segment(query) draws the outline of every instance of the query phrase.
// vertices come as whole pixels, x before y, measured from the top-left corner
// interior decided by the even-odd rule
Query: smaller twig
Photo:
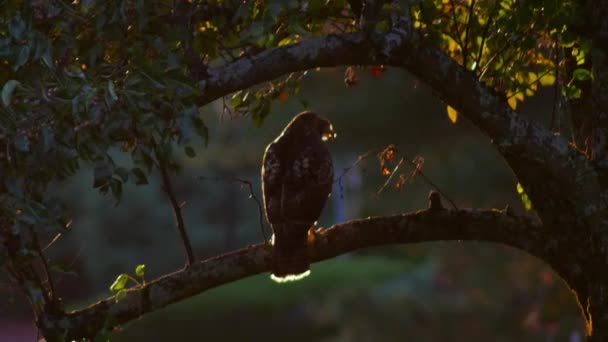
[[[235,181],[239,182],[243,185],[247,186],[249,190],[249,198],[253,199],[256,203],[258,208],[258,219],[261,233],[263,237],[265,242],[268,241],[267,234],[266,236],[263,220],[264,215],[263,210],[262,203],[258,197],[256,196],[251,182],[237,177],[228,177],[224,178],[220,177],[211,177],[199,176],[196,178],[200,180],[221,181]]]
[[[173,209],[176,221],[176,227],[177,229],[185,249],[187,256],[187,267],[191,266],[195,261],[194,255],[189,238],[186,231],[184,222],[180,206],[176,198],[166,166],[159,156],[159,169],[161,174],[163,185],[163,189],[167,194],[169,198],[171,205]]]
[[[417,168],[417,173],[431,186],[448,201],[452,205],[454,209],[458,209],[458,208],[454,201],[449,197],[435,184],[430,180],[430,178],[425,175],[422,170],[418,169]],[[415,163],[414,163],[410,161],[414,166],[415,166]]]
[[[493,8],[483,29],[482,39],[476,60],[475,65],[476,66],[475,70],[476,72],[479,68],[485,45],[486,40],[488,36],[488,32],[494,18],[495,11],[496,11],[498,7],[500,2],[498,1],[497,0]]]
[[[452,13],[453,26],[456,33],[457,39],[455,40],[459,45],[461,49],[462,52],[463,48],[463,43],[461,39],[461,35],[457,20],[456,11],[456,5],[454,1],[455,0],[450,0],[450,3],[452,8],[451,15]]]
[[[404,162],[404,158],[402,157],[397,164],[393,169],[393,170],[388,178],[378,191],[376,192],[376,196],[379,196],[381,193],[390,183],[394,176],[397,172],[399,168],[403,163]]]
[[[551,116],[550,129],[552,132],[554,131],[556,114],[557,112],[557,102],[559,99],[560,94],[559,93],[559,47],[556,41],[554,44],[554,54],[555,74],[555,78],[553,90],[553,103]]]
[[[49,296],[51,301],[56,301],[57,299],[54,283],[50,273],[47,261],[44,255],[43,251],[40,247],[39,241],[37,236],[32,228],[30,226],[30,234],[32,234],[32,242],[34,243],[34,247],[41,261],[42,267],[45,275],[47,279],[47,282],[49,286]]]
[[[469,10],[469,13],[465,30],[464,44],[462,54],[463,52],[463,66],[467,69],[468,51],[469,34],[470,30],[471,22],[473,15],[475,3],[475,0],[472,0],[471,3]]]
[[[43,249],[42,247],[42,252],[46,251],[49,248],[62,236],[62,233],[58,233]]]
[[[344,168],[342,173],[339,177],[335,178],[333,182],[335,183],[337,182],[339,186],[341,198],[343,198],[343,185],[342,181],[345,176],[356,166],[361,162],[369,157],[369,156],[374,155],[379,151],[380,151],[384,148],[374,148],[362,154],[357,157],[356,161],[349,166],[345,168]]]

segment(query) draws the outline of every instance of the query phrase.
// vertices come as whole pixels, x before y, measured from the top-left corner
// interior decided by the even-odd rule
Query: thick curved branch
[[[542,213],[543,198],[556,197],[545,188],[536,191],[535,184],[538,177],[551,180],[555,188],[569,191],[569,203],[576,203],[576,216],[598,221],[604,206],[599,195],[597,174],[584,155],[570,146],[565,138],[557,135],[519,115],[508,106],[505,98],[480,82],[475,74],[467,70],[436,47],[425,43],[417,31],[412,29],[407,18],[401,17],[399,26],[389,33],[382,35],[378,34],[370,38],[362,32],[340,34],[305,40],[296,44],[274,48],[216,68],[209,69],[208,78],[200,82],[201,94],[198,104],[203,105],[232,92],[274,79],[287,73],[319,67],[330,67],[342,65],[371,65],[384,64],[406,69],[430,85],[441,98],[480,128],[493,141],[515,171],[531,197],[537,209]],[[528,169],[542,169],[542,176],[535,172],[529,173]]]
[[[455,210],[433,209],[384,217],[372,217],[338,224],[314,234],[310,242],[309,253],[313,261],[319,261],[370,246],[403,243],[417,243],[429,241],[455,240],[470,241],[487,241],[509,245],[524,250],[545,260],[552,260],[539,225],[526,217],[513,215],[508,211],[467,209]],[[92,336],[103,329],[109,329],[128,322],[148,313],[218,286],[257,274],[269,270],[271,250],[264,245],[254,245],[243,249],[193,264],[190,268],[164,276],[141,287],[134,288],[128,291],[126,296],[117,302],[111,297],[94,304],[85,309],[68,313],[64,316],[42,321],[46,326],[41,330],[66,329],[57,334],[52,335],[61,336],[65,332],[67,341]]]

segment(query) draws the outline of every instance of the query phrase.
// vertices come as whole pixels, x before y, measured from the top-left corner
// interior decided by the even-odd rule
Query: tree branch
[[[317,262],[360,249],[372,246],[402,243],[417,243],[431,241],[457,240],[470,241],[487,241],[509,245],[521,249],[546,260],[551,260],[546,241],[540,233],[540,226],[527,217],[514,215],[507,211],[474,209],[446,210],[434,208],[432,209],[390,216],[361,219],[335,225],[319,232],[309,246],[309,253],[313,261]],[[133,320],[145,314],[218,286],[270,270],[271,249],[259,244],[196,263],[191,267],[162,277],[148,283],[144,286],[128,290],[125,297],[116,302],[114,297],[110,297],[81,310],[71,312],[54,320],[44,320],[47,329],[63,329],[67,340],[91,337],[103,329],[110,329]]]
[[[176,227],[185,250],[187,258],[186,262],[186,266],[189,267],[195,262],[195,258],[185,226],[184,220],[181,211],[181,206],[178,202],[173,189],[170,176],[168,173],[166,165],[159,156],[159,168],[162,180],[162,187],[169,199],[173,210],[176,222]]]
[[[342,65],[375,65],[382,64],[406,69],[428,84],[439,97],[470,120],[490,138],[515,172],[532,200],[542,219],[552,226],[555,219],[548,215],[543,215],[544,209],[572,212],[576,217],[600,224],[602,216],[606,210],[599,192],[600,187],[596,170],[582,153],[569,145],[567,140],[519,115],[509,107],[505,97],[479,81],[475,73],[469,71],[434,46],[425,42],[417,31],[411,27],[411,21],[404,15],[390,33],[373,35],[373,41],[361,32],[340,34],[305,40],[299,43],[270,49],[253,56],[249,56],[219,67],[209,69],[208,77],[199,83],[201,94],[197,102],[201,106],[228,94],[278,77],[287,73],[319,67],[330,67]],[[563,189],[569,189],[567,200],[558,204],[544,199],[563,196]],[[540,187],[535,181],[539,177],[548,181]]]

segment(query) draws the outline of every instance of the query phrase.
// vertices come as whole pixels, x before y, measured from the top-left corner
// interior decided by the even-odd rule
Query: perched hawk
[[[308,231],[318,219],[331,192],[333,177],[333,168],[331,156],[325,144],[326,141],[333,139],[336,135],[330,122],[326,119],[312,112],[303,112],[294,117],[279,136],[267,146],[263,159],[262,174],[262,184],[265,210],[267,218],[274,232],[273,241],[272,279],[278,282],[295,281],[310,274],[307,247]]]

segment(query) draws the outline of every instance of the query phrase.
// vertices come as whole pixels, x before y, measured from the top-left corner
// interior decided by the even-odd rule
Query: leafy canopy
[[[148,174],[162,165],[177,167],[175,157],[180,150],[190,157],[195,157],[195,136],[208,140],[208,130],[199,112],[200,107],[198,83],[206,77],[208,69],[256,54],[265,49],[296,43],[311,37],[358,30],[357,18],[352,12],[347,1],[260,1],[130,0],[20,1],[1,1],[4,10],[0,13],[0,79],[2,83],[0,114],[0,199],[4,213],[12,221],[15,233],[24,225],[63,230],[68,226],[64,205],[45,191],[49,185],[72,176],[84,164],[94,169],[92,186],[119,199],[125,182],[146,185]],[[435,44],[487,84],[505,95],[513,109],[527,97],[533,96],[540,86],[553,86],[566,58],[575,57],[578,66],[562,92],[569,98],[581,97],[578,83],[590,80],[591,74],[584,66],[591,44],[577,35],[577,9],[574,1],[531,0],[415,0],[388,3],[381,9],[375,29],[380,32],[389,30],[390,14],[403,14],[408,6],[413,25],[430,42]],[[225,105],[227,111],[249,115],[258,125],[264,121],[274,100],[285,100],[299,91],[299,82],[307,73],[299,72],[274,81],[235,93]],[[116,155],[126,155],[129,163],[118,165]],[[450,120],[456,122],[458,112],[449,109]]]

